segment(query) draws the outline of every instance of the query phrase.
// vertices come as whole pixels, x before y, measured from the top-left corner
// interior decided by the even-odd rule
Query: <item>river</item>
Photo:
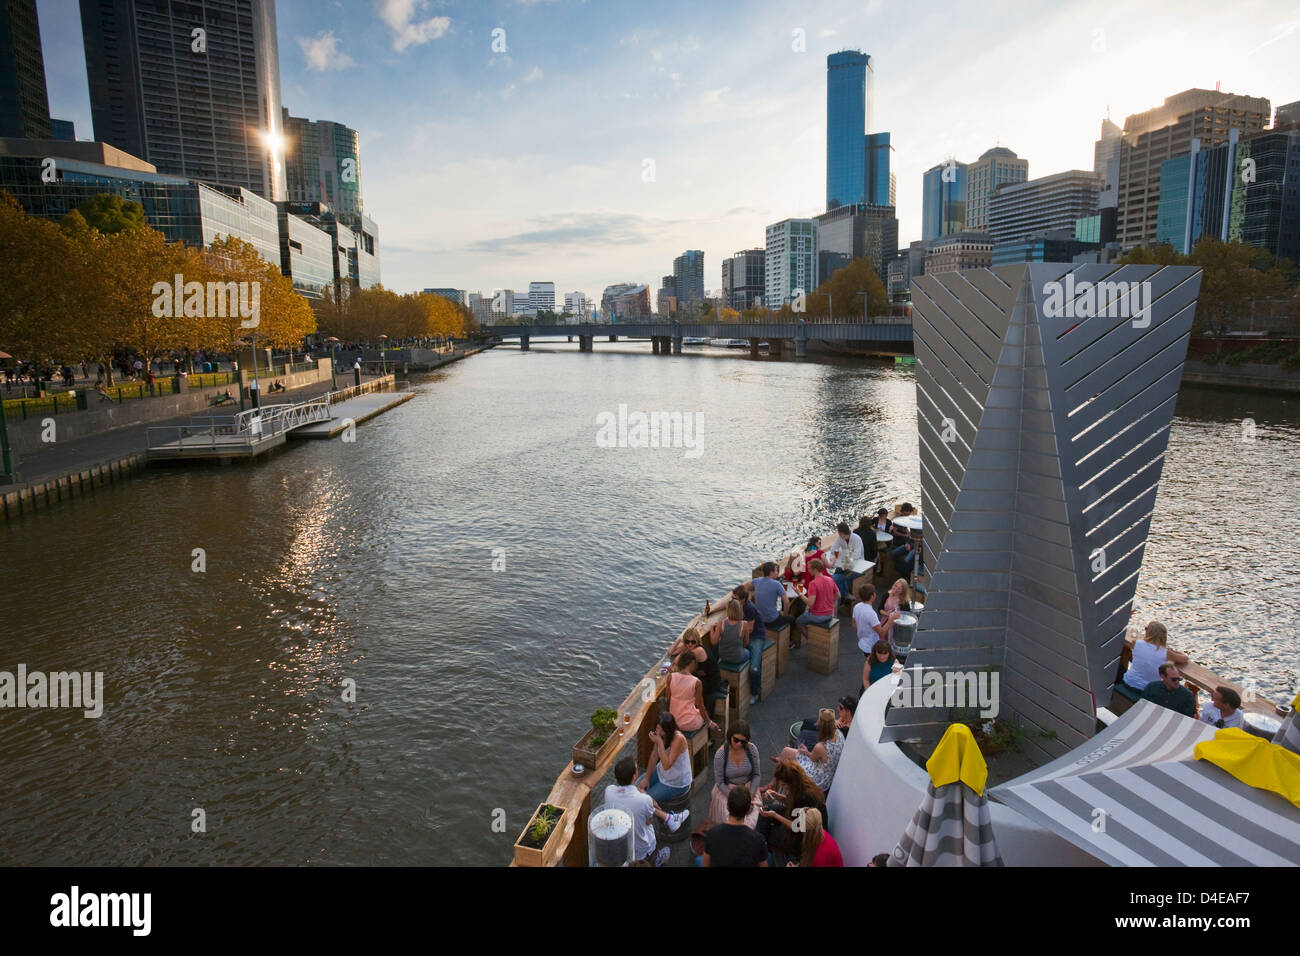
[[[497,349],[416,381],[416,399],[358,428],[355,442],[301,442],[251,465],[159,469],[0,528],[0,670],[104,672],[103,716],[57,709],[0,711],[0,864],[506,864],[514,838],[563,767],[594,708],[615,705],[694,611],[766,556],[879,505],[919,499],[913,371],[846,361],[768,362],[708,349],[664,358],[635,343],[597,344],[594,354],[563,344]],[[1254,680],[1264,696],[1287,699],[1295,692],[1300,598],[1300,415],[1295,399],[1189,389],[1181,398],[1139,591],[1140,614],[1160,616],[1177,646],[1230,678]],[[699,448],[601,447],[596,420],[620,410],[703,413]]]

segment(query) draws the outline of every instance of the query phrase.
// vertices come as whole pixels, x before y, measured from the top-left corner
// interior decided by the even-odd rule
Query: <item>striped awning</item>
[[[1196,743],[1213,739],[1215,727],[1141,700],[1107,729],[1068,754],[1031,773],[989,790],[989,795],[1112,866],[1183,866],[1300,865],[1300,810],[1275,793],[1250,787],[1213,764],[1193,758]]]
[[[959,781],[938,787],[928,784],[926,795],[890,856],[888,866],[895,867],[950,866],[1003,866],[993,835],[990,812],[986,795],[977,793],[968,785]]]

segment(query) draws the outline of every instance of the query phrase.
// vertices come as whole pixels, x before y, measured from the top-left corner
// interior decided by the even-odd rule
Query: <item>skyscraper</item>
[[[0,0],[0,137],[51,139],[51,126],[37,12],[35,0]]]
[[[965,230],[967,173],[967,164],[950,160],[933,167],[923,175],[922,241],[927,242]]]
[[[987,230],[987,206],[989,198],[1002,183],[1023,182],[1027,180],[1028,161],[1020,158],[1010,149],[998,146],[984,152],[977,161],[967,167],[966,175],[967,185],[965,226],[967,230],[982,231]]]
[[[869,56],[858,51],[842,51],[827,56],[827,155],[826,159],[827,209],[867,201],[865,193],[867,179],[865,138],[869,125],[873,73]]]
[[[1002,184],[988,200],[987,231],[997,243],[1019,240],[1049,231],[1066,230],[1073,234],[1076,221],[1096,214],[1101,181],[1095,173],[1085,170],[1071,170],[1023,182]]]
[[[765,292],[765,249],[749,249],[738,252],[731,258],[722,261],[722,291],[723,305],[739,312],[762,303]]]
[[[529,306],[536,311],[542,311],[553,312],[555,308],[555,282],[543,281],[532,281],[529,287]]]
[[[341,215],[350,219],[364,212],[359,155],[359,137],[356,131],[339,123],[325,120],[317,121],[291,116],[286,108],[282,112],[285,143],[284,157],[287,195],[291,202],[325,202]]]
[[[203,4],[148,2],[144,0],[79,0],[95,138],[143,158],[165,173],[242,186],[272,201],[286,201],[283,130],[274,0],[204,0]]]
[[[704,298],[704,253],[699,250],[688,250],[674,260],[673,271],[678,309],[684,315],[697,315]]]
[[[894,177],[890,170],[892,148],[888,131],[865,135],[865,203],[876,206],[895,206]]]
[[[1273,114],[1268,99],[1207,90],[1191,89],[1167,98],[1161,106],[1126,118],[1118,152],[1117,239],[1125,249],[1153,243],[1156,237],[1160,190],[1160,174],[1162,161],[1190,152],[1193,139],[1200,140],[1200,149],[1208,149],[1227,141],[1230,129],[1237,129],[1242,136],[1250,136],[1262,130]]]

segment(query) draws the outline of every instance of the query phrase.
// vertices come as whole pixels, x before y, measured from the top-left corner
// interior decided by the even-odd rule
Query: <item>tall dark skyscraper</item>
[[[0,0],[0,137],[51,138],[50,118],[37,12],[35,0]]]
[[[81,0],[80,4],[95,138],[147,160],[164,173],[245,187],[271,201],[286,200],[283,127],[274,0],[204,0],[203,4],[138,0]]]
[[[704,298],[704,253],[699,250],[688,250],[674,260],[674,281],[679,310],[685,315],[696,314]]]

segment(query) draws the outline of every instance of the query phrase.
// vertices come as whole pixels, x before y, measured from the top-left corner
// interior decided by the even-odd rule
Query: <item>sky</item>
[[[282,100],[293,115],[342,123],[359,131],[361,180],[366,211],[378,224],[383,283],[400,292],[443,286],[485,293],[544,280],[594,298],[613,282],[645,282],[654,291],[684,249],[704,250],[706,289],[719,288],[722,258],[764,244],[765,225],[784,219],[825,211],[825,57],[841,49],[859,49],[873,58],[874,96],[870,130],[891,132],[901,246],[920,237],[921,174],[950,157],[969,163],[997,143],[1028,159],[1031,179],[1069,169],[1090,169],[1101,122],[1158,106],[1167,96],[1195,86],[1269,98],[1274,106],[1300,100],[1300,4],[1291,0],[1155,0],[1137,5],[1126,0],[939,2],[868,0],[781,3],[756,0],[485,0],[463,3],[411,0],[281,0],[276,4]],[[52,116],[75,121],[79,140],[93,137],[77,0],[37,0]]]

